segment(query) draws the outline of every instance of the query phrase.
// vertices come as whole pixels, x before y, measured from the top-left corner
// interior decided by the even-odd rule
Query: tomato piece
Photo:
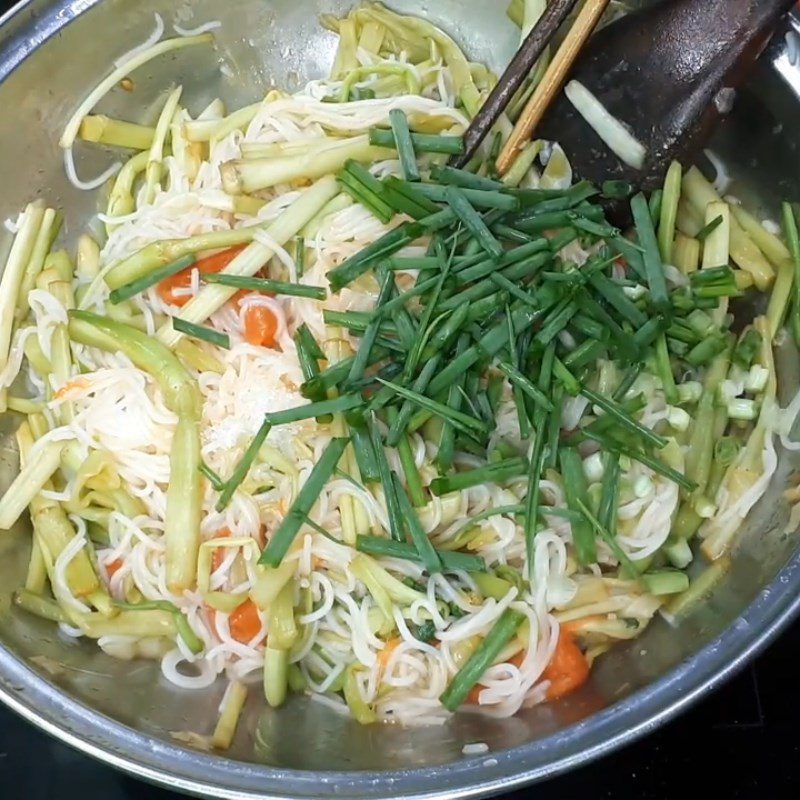
[[[556,700],[578,689],[588,678],[590,670],[588,662],[577,644],[573,635],[562,627],[559,634],[558,644],[549,663],[543,672],[542,677],[551,682],[547,692],[547,700]]]
[[[261,629],[261,621],[259,615],[258,608],[252,600],[247,599],[232,612],[229,617],[229,628],[232,637],[242,643],[246,643],[250,641],[258,634]]]
[[[218,547],[213,550],[212,561],[212,572],[215,572],[222,564],[225,554],[225,548]],[[220,539],[229,537],[231,534],[230,529],[224,528],[220,530],[215,538]]]
[[[182,291],[191,287],[192,270],[196,269],[201,273],[218,273],[228,266],[235,257],[245,249],[248,245],[238,245],[206,257],[197,261],[189,267],[162,281],[158,284],[157,291],[163,301],[174,306],[183,307],[192,297]]]
[[[247,306],[244,315],[244,333],[246,341],[253,345],[271,348],[275,346],[278,329],[278,319],[271,309],[265,306],[254,304]]]

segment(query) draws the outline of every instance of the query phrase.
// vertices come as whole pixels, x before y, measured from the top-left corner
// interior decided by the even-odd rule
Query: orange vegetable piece
[[[175,290],[187,290],[191,285],[192,270],[196,269],[201,273],[217,273],[223,270],[248,245],[240,245],[222,251],[197,261],[189,267],[162,281],[158,284],[157,291],[163,301],[175,306],[182,307],[190,300],[191,296]]]
[[[562,627],[560,631],[557,645],[551,660],[543,672],[542,678],[550,681],[550,685],[547,691],[547,700],[556,700],[572,692],[585,683],[589,675],[589,664],[577,644],[573,635]]]
[[[278,327],[278,320],[272,310],[267,307],[259,305],[252,305],[247,307],[244,317],[244,333],[246,341],[253,345],[271,348],[275,346]]]
[[[387,641],[382,649],[377,654],[377,660],[380,666],[381,670],[385,669],[394,650],[399,646],[402,641],[402,638],[398,636]]]
[[[257,607],[252,600],[247,599],[232,612],[229,617],[229,625],[231,636],[238,641],[242,643],[247,643],[257,635],[261,629],[261,622]]]
[[[123,560],[119,558],[110,562],[105,565],[107,573],[110,579],[123,565]]]
[[[479,699],[481,691],[486,687],[480,683],[476,683],[470,690],[465,701],[465,703],[473,705],[479,705]]]
[[[215,572],[221,565],[224,559],[224,552],[225,548],[219,547],[214,549],[212,557],[212,572]],[[215,538],[220,539],[229,537],[231,534],[230,529],[224,528],[220,530]]]

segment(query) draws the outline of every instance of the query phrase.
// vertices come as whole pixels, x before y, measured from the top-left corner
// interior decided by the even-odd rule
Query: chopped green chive
[[[333,438],[315,465],[299,492],[287,514],[273,535],[269,543],[259,559],[259,564],[275,567],[280,565],[325,485],[333,473],[349,441],[345,438]]]
[[[416,160],[416,155],[413,142],[405,113],[399,109],[394,109],[389,113],[389,118],[396,149],[399,157],[404,178],[410,181],[420,181],[420,176]]]
[[[348,394],[336,398],[319,401],[288,409],[274,412],[269,412],[264,415],[265,422],[272,426],[278,426],[320,416],[352,410],[363,406],[364,402],[359,394]]]
[[[182,333],[192,338],[206,342],[226,349],[230,349],[230,339],[228,334],[223,333],[209,327],[195,324],[178,317],[172,317],[172,325],[175,331]]]
[[[527,472],[528,464],[526,459],[519,457],[498,462],[482,467],[434,479],[430,485],[431,492],[437,496],[458,491],[487,483],[502,483],[516,477],[522,476]]]
[[[193,255],[186,255],[167,265],[143,277],[133,281],[114,290],[110,293],[109,298],[112,304],[118,304],[140,293],[166,279],[192,266],[196,260]]]
[[[244,480],[248,473],[271,429],[271,424],[263,422],[244,454],[237,464],[229,480],[224,484],[216,505],[216,511],[223,511],[230,502],[236,490]]]
[[[512,609],[506,609],[475,651],[458,671],[445,691],[439,699],[449,711],[455,712],[467,698],[471,689],[475,686],[486,671],[494,662],[525,620],[524,615]]]
[[[410,137],[415,151],[458,155],[464,152],[463,138],[459,136],[422,134],[411,132]],[[375,146],[391,148],[395,147],[395,138],[393,132],[384,128],[372,127],[368,132],[370,144]]]
[[[235,288],[273,294],[300,297],[318,300],[326,300],[327,294],[323,287],[280,281],[269,279],[220,273],[204,273],[201,277],[207,282]]]
[[[493,235],[483,220],[460,189],[451,186],[447,188],[446,195],[447,203],[466,228],[478,241],[483,249],[495,258],[499,258],[503,252],[502,246]]]
[[[414,546],[410,544],[374,536],[359,536],[356,543],[356,549],[361,552],[380,557],[389,557],[407,560],[417,560],[419,556]],[[437,551],[443,570],[448,571],[481,572],[486,569],[485,561],[478,556],[466,553],[442,551]]]

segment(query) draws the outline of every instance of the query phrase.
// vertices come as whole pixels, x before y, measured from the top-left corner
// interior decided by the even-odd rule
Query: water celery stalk
[[[156,125],[155,134],[149,152],[145,175],[145,196],[144,203],[151,204],[155,198],[156,190],[161,180],[163,169],[163,154],[165,143],[170,131],[170,125],[176,111],[182,92],[182,86],[178,86],[167,98]]]
[[[396,76],[402,78],[405,93],[411,95],[421,94],[422,86],[416,70],[413,65],[400,62],[384,63],[370,64],[359,66],[350,71],[342,83],[340,98],[340,102],[347,102],[353,92],[355,84],[373,75]]]
[[[686,456],[684,475],[697,484],[696,490],[682,503],[672,527],[672,535],[682,539],[689,539],[696,533],[702,521],[694,507],[696,501],[704,496],[710,476],[714,452],[715,439],[714,434],[715,419],[717,414],[716,399],[719,386],[726,377],[729,369],[732,347],[730,342],[724,352],[718,355],[708,368],[705,379],[702,394],[696,408]]]
[[[672,263],[685,275],[689,275],[697,270],[700,262],[700,258],[701,246],[699,240],[677,232],[671,250]]]
[[[475,83],[470,63],[454,40],[431,23],[419,17],[401,15],[378,3],[360,7],[357,13],[361,22],[374,21],[384,25],[391,33],[394,40],[406,51],[423,48],[425,52],[420,61],[426,57],[430,42],[434,43],[444,62],[449,69],[455,91],[458,95],[467,114],[470,118],[475,116],[480,107],[482,100],[481,94]]]
[[[184,122],[190,117],[184,108],[179,105],[176,109],[170,124],[170,148],[173,156],[191,183],[196,180],[203,158],[203,144],[188,141],[184,134]]]
[[[363,25],[360,34],[357,48],[376,56],[379,54],[387,30],[383,24],[371,21]]]
[[[757,245],[734,218],[730,220],[730,257],[742,269],[752,274],[756,287],[763,291],[770,286],[774,278],[774,270]],[[691,206],[698,215],[704,218],[708,204],[723,202],[712,186],[696,167],[692,167],[684,176],[682,184],[683,192]],[[699,231],[691,232],[683,231],[695,236]]]
[[[288,687],[289,653],[288,649],[279,649],[269,645],[265,648],[264,657],[263,684],[265,697],[268,704],[274,708],[281,706],[286,698]]]
[[[731,227],[731,219],[730,210],[727,204],[723,202],[713,202],[708,204],[705,215],[705,222],[707,226],[717,224],[704,240],[702,269],[712,269],[716,267],[727,266],[730,255]],[[728,304],[728,297],[722,297],[713,313],[713,318],[717,324],[721,324],[727,312]]]
[[[13,481],[0,500],[0,530],[8,530],[13,526],[37,494],[41,491],[52,476],[59,468],[62,451],[66,444],[65,440],[46,443],[39,451],[35,452]]]
[[[661,258],[664,263],[673,264],[673,247],[678,209],[681,193],[681,184],[683,172],[680,162],[673,161],[668,169],[664,183],[658,230],[658,241]]]
[[[232,195],[249,194],[284,183],[300,180],[317,179],[340,170],[349,159],[364,163],[395,157],[394,150],[370,145],[368,136],[366,134],[342,140],[324,143],[305,152],[278,157],[231,160],[222,165],[221,174],[225,191]]]
[[[46,264],[49,251],[60,227],[61,221],[60,215],[53,209],[47,208],[44,213],[40,229],[36,238],[30,258],[23,274],[20,286],[17,307],[17,319],[24,319],[29,311],[28,294],[34,288],[38,276]]]
[[[344,78],[347,73],[358,66],[357,50],[358,39],[355,19],[349,16],[340,20],[338,26],[339,42],[330,75],[332,80],[339,80]]]
[[[46,564],[38,540],[34,537],[31,546],[31,550],[29,562],[24,585],[26,590],[35,594],[41,594],[44,592],[48,578]]]
[[[255,579],[250,590],[250,597],[262,611],[267,611],[283,588],[293,577],[296,566],[295,562],[284,561],[276,567],[266,567],[254,564]]]
[[[706,568],[690,581],[689,587],[683,592],[674,596],[661,611],[662,616],[671,624],[675,625],[683,618],[702,600],[707,598],[725,575],[730,570],[731,562],[729,558],[721,558]]]
[[[247,697],[247,687],[238,681],[231,681],[226,691],[220,706],[220,715],[212,736],[212,743],[215,748],[225,750],[230,747]]]
[[[110,289],[115,290],[148,276],[160,269],[188,256],[192,256],[199,251],[225,249],[252,242],[257,226],[226,231],[217,231],[182,239],[157,241],[136,252],[131,256],[111,266],[104,276],[105,281]]]
[[[97,242],[90,235],[84,234],[79,237],[77,246],[75,270],[75,275],[81,283],[88,283],[96,278],[100,270],[100,248]]]
[[[266,234],[281,247],[295,237],[316,213],[339,192],[335,177],[328,175],[312,185],[277,218],[264,229]],[[237,292],[237,288],[216,284],[203,287],[198,295],[183,307],[180,318],[195,324],[201,324],[212,314],[221,307]],[[223,271],[227,275],[254,276],[274,254],[273,248],[253,240],[250,245],[237,255]],[[170,325],[165,325],[158,333],[158,338],[169,346],[174,346],[181,337]],[[164,253],[158,250],[159,243],[155,243],[155,253],[142,274],[146,274],[159,266],[173,259],[164,260]],[[129,281],[123,280],[118,285]]]
[[[71,280],[73,271],[72,263],[64,250],[48,256],[47,267],[37,278],[37,287],[49,292],[62,308],[68,310],[74,307],[74,299]],[[50,363],[55,387],[62,388],[73,376],[73,362],[67,325],[59,321],[54,327],[52,333]],[[74,414],[73,404],[68,401],[61,401],[55,412],[60,424],[67,424],[72,421]]]
[[[200,143],[209,142],[213,139],[218,140],[235,130],[243,130],[253,119],[264,104],[280,97],[280,92],[272,91],[267,94],[264,100],[244,107],[233,112],[229,115],[220,119],[199,117],[195,120],[189,120],[183,123],[183,135],[189,143]]]
[[[124,216],[131,213],[134,209],[135,205],[133,194],[133,186],[139,174],[145,170],[149,159],[149,152],[145,150],[137,154],[127,161],[117,175],[110,193],[106,209],[106,215],[111,218]],[[106,223],[106,230],[109,234],[116,226],[112,223]]]
[[[88,115],[82,119],[78,136],[83,140],[88,142],[106,145],[123,147],[138,150],[149,150],[156,133],[154,128],[111,118],[105,115]]]
[[[141,638],[146,637],[165,637],[173,640],[177,634],[176,615],[167,610],[154,608],[143,610],[124,610],[110,618],[98,613],[82,614],[70,614],[70,621],[79,627],[87,637],[95,639],[111,635]]]
[[[225,371],[225,365],[207,350],[200,345],[185,337],[178,342],[173,351],[185,363],[199,372],[212,372],[222,375]]]
[[[793,293],[796,301],[798,293],[796,281],[796,271],[800,271],[800,249],[797,244],[797,238],[793,234],[797,231],[791,204],[783,203],[784,230],[789,244],[789,248],[777,237],[767,232],[759,222],[754,218],[738,209],[734,208],[734,215],[747,231],[762,231],[757,240],[762,242],[764,252],[776,268],[777,276],[770,298],[766,314],[771,335],[773,339],[779,330],[784,319]],[[794,320],[799,310],[795,309]]]
[[[758,421],[745,446],[727,470],[721,485],[719,495],[725,497],[725,503],[700,531],[704,540],[701,547],[704,555],[711,561],[719,559],[726,554],[735,535],[753,504],[741,503],[742,499],[763,475],[765,470],[764,455],[768,437],[772,437],[771,420],[774,413],[777,384],[774,360],[767,318],[762,316],[754,320],[754,328],[761,336],[760,366],[768,370],[769,377],[763,396]]]
[[[127,59],[101,81],[84,100],[75,111],[65,127],[58,145],[65,150],[73,145],[80,130],[82,121],[104,96],[135,69],[165,53],[201,44],[208,44],[214,41],[213,35],[209,33],[186,37],[178,37],[162,40]]]
[[[521,151],[514,163],[501,179],[503,184],[509,187],[517,187],[522,181],[528,173],[542,150],[544,144],[543,140],[535,140],[527,144]]]
[[[70,311],[69,334],[74,341],[108,351],[125,353],[136,366],[150,374],[160,386],[166,406],[178,416],[170,457],[170,477],[167,495],[165,526],[167,584],[172,592],[179,593],[194,586],[200,537],[201,489],[199,424],[201,411],[201,400],[197,385],[181,363],[162,343],[131,327],[85,311]]]
[[[270,606],[267,615],[267,625],[269,632],[269,644],[273,649],[290,650],[300,634],[295,620],[294,611],[295,581],[291,578],[280,590]]]
[[[44,557],[51,585],[55,586],[53,571],[53,564],[61,553],[72,541],[76,533],[64,510],[57,502],[48,500],[37,494],[30,501],[29,508],[35,537]],[[77,597],[86,597],[100,590],[101,586],[86,548],[83,548],[70,562],[66,570],[66,581],[71,592]]]
[[[14,592],[13,599],[14,604],[31,614],[50,621],[60,623],[68,623],[69,619],[57,603],[27,589],[19,589]]]
[[[20,294],[20,290],[27,266],[32,257],[39,232],[41,228],[46,209],[41,201],[37,201],[27,206],[21,217],[20,223],[0,279],[0,372],[4,369],[8,361],[12,330]]]

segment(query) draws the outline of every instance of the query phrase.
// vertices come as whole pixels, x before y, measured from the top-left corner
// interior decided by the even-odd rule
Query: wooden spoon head
[[[721,115],[729,112],[736,87],[742,82],[793,0],[666,0],[620,19],[597,33],[580,56],[570,77],[584,84],[617,119],[621,120],[648,151],[642,171],[623,164],[561,93],[536,132],[537,137],[558,141],[566,152],[578,177],[598,182],[611,179],[627,181],[637,188],[652,190],[660,186],[672,159],[689,164],[712,132]]]

